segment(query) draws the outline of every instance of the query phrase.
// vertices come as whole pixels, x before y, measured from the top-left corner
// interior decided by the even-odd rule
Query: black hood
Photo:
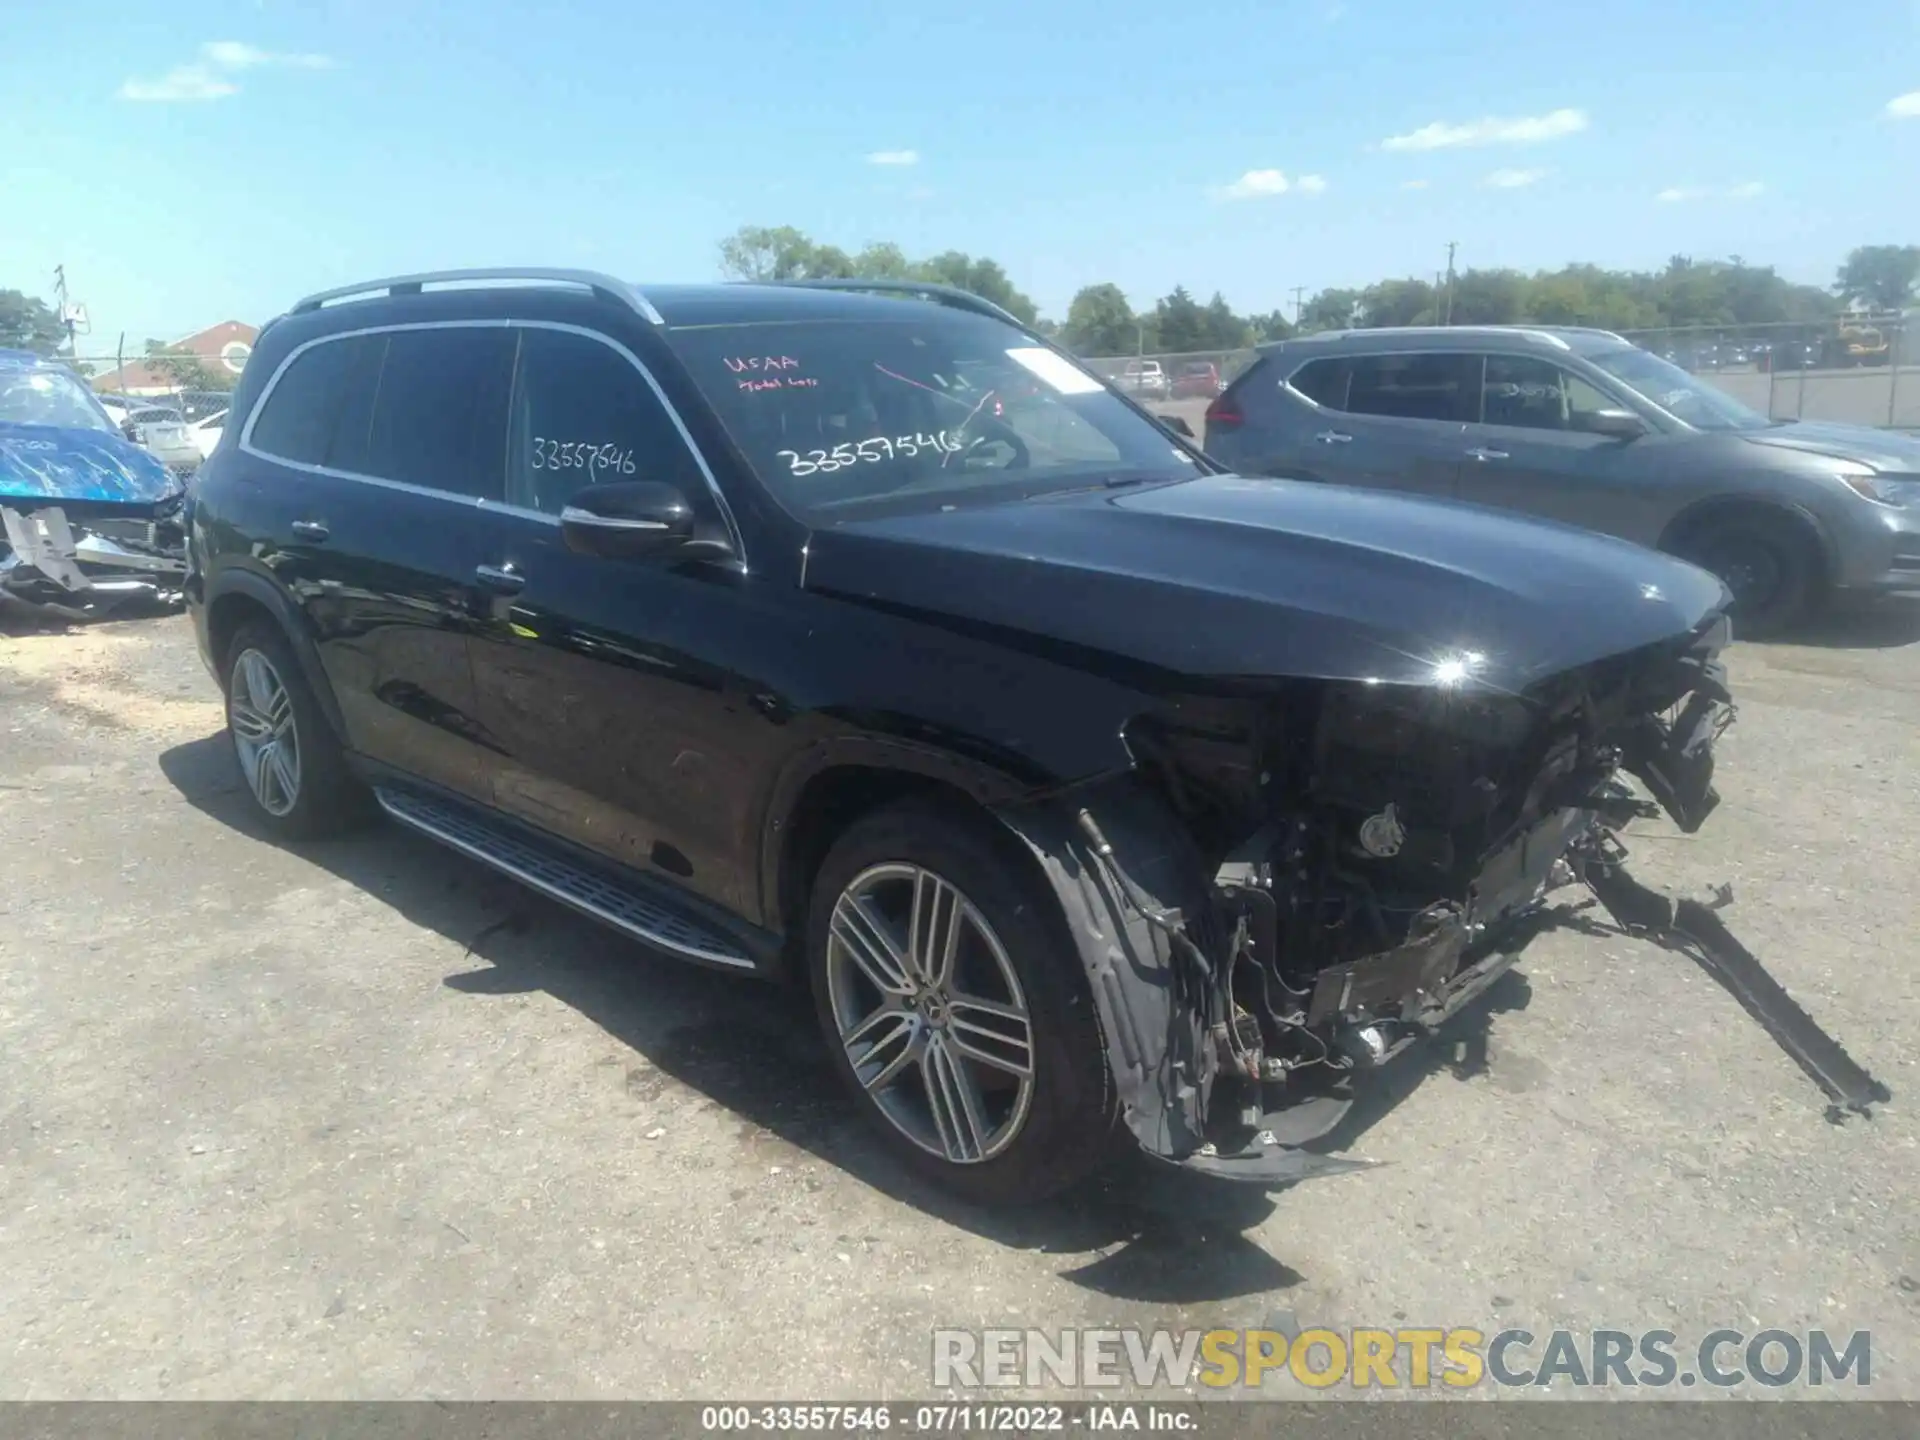
[[[1684,562],[1594,533],[1475,507],[1311,483],[1213,476],[1143,490],[1079,492],[1018,502],[849,522],[811,536],[804,584],[811,590],[1030,635],[1182,675],[1220,679],[1290,677],[1438,684],[1469,654],[1476,679],[1511,690],[1596,660],[1689,633],[1729,600],[1720,580]]]

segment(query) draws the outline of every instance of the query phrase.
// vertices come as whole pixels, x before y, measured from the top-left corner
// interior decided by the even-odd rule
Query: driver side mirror
[[[1623,409],[1605,409],[1586,413],[1580,428],[1586,432],[1622,441],[1636,439],[1648,433],[1648,426],[1637,414]]]
[[[560,513],[562,540],[571,551],[603,558],[638,558],[683,549],[694,538],[694,514],[684,495],[673,485],[657,481],[633,481],[592,486],[572,496]]]

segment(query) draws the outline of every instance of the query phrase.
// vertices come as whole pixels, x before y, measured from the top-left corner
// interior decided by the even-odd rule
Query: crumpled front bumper
[[[185,544],[177,522],[178,502],[153,506],[108,507],[85,503],[70,505],[0,501],[0,593],[18,602],[59,611],[91,613],[131,599],[177,604],[186,572]]]
[[[1338,1037],[1342,1094],[1307,1095],[1277,1111],[1247,1109],[1223,1131],[1211,1109],[1220,1082],[1250,1080],[1243,1093],[1268,1094],[1265,1073],[1235,1074],[1233,965],[1238,941],[1257,959],[1276,955],[1273,896],[1237,875],[1207,875],[1176,819],[1157,796],[1129,775],[997,812],[1037,860],[1062,908],[1098,1011],[1125,1123],[1147,1154],[1205,1173],[1272,1187],[1364,1167],[1367,1161],[1302,1148],[1332,1131],[1350,1105],[1352,1076],[1385,1065],[1485,994],[1542,931],[1568,923],[1592,930],[1576,909],[1548,900],[1558,889],[1583,884],[1614,921],[1613,929],[1689,954],[1728,988],[1828,1096],[1832,1118],[1867,1112],[1889,1092],[1848,1056],[1729,933],[1714,912],[1731,898],[1729,890],[1708,903],[1672,899],[1632,879],[1617,832],[1630,821],[1664,811],[1684,833],[1696,832],[1720,801],[1713,787],[1713,745],[1733,716],[1719,653],[1727,638],[1723,624],[1684,659],[1684,699],[1671,713],[1647,713],[1615,733],[1617,767],[1642,781],[1655,802],[1639,799],[1609,772],[1570,776],[1571,792],[1483,865],[1470,902],[1416,926],[1395,948],[1321,970],[1297,1003],[1303,1028]]]

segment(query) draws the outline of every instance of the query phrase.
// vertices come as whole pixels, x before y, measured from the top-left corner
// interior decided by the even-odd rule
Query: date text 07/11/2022
[[[868,1405],[782,1404],[765,1405],[719,1405],[702,1407],[699,1426],[703,1433],[878,1433],[894,1431],[919,1434],[1014,1434],[1123,1431],[1189,1432],[1198,1428],[1198,1416],[1191,1405],[1134,1403],[1054,1404],[923,1403],[884,1403]]]

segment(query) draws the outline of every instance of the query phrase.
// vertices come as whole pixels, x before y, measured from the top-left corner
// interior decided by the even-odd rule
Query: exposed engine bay
[[[1182,696],[1127,727],[1134,771],[1002,813],[1044,866],[1065,907],[1091,981],[1128,1126],[1150,1154],[1222,1175],[1276,1185],[1360,1163],[1298,1148],[1330,1132],[1349,1106],[1355,1076],[1386,1064],[1489,990],[1534,936],[1574,914],[1552,896],[1583,884],[1618,929],[1691,954],[1737,997],[1826,1093],[1835,1120],[1889,1097],[1762,969],[1717,918],[1731,893],[1676,901],[1630,876],[1620,830],[1663,811],[1684,833],[1696,832],[1716,808],[1713,746],[1734,716],[1721,655],[1730,633],[1718,613],[1691,634],[1554,675],[1516,695],[1477,678],[1483,657],[1468,653],[1438,659],[1431,685],[1290,679],[1253,694]]]
[[[182,498],[178,495],[150,505],[64,500],[50,503],[26,497],[9,497],[0,509],[0,594],[24,604],[69,616],[96,616],[130,601],[164,604],[179,603],[186,567]]]

